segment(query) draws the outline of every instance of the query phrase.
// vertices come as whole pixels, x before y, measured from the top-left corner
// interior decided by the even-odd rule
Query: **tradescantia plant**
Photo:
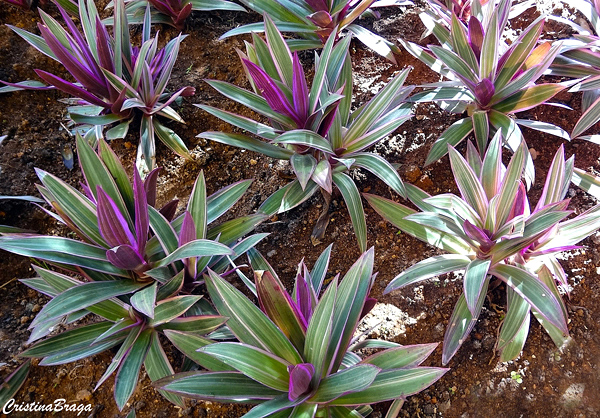
[[[159,121],[157,117],[163,117],[183,123],[184,121],[171,106],[178,97],[194,95],[195,89],[191,87],[184,87],[174,93],[167,93],[167,87],[184,35],[168,41],[164,48],[158,48],[158,37],[150,37],[150,14],[148,9],[142,30],[142,47],[133,47],[130,40],[129,28],[122,0],[116,2],[114,36],[109,35],[106,26],[102,24],[93,1],[89,0],[79,3],[79,16],[83,29],[83,35],[77,28],[65,10],[57,4],[68,30],[65,30],[55,19],[40,10],[43,23],[38,24],[41,36],[10,26],[14,31],[42,53],[61,63],[77,82],[70,82],[43,70],[35,70],[37,74],[49,87],[37,81],[14,83],[2,82],[9,86],[0,90],[5,92],[23,89],[39,89],[56,88],[74,97],[70,100],[69,117],[79,127],[78,131],[90,139],[101,136],[102,127],[119,123],[105,133],[108,139],[124,137],[133,118],[141,114],[137,167],[144,174],[155,167],[155,137],[157,137],[176,153],[190,159],[189,152],[180,137]]]
[[[453,14],[461,21],[467,25],[472,15],[480,20],[489,19],[494,11],[494,7],[498,4],[498,0],[489,1],[485,0],[430,0],[428,3],[431,9],[426,9],[420,18],[427,20],[428,19],[424,16],[428,14],[438,18],[449,27],[451,26],[452,16]],[[519,16],[527,9],[535,6],[535,2],[531,0],[516,2],[511,2],[510,9],[509,19]],[[429,25],[425,24],[430,29]]]
[[[236,183],[207,197],[203,174],[196,182],[185,212],[173,220],[178,201],[172,201],[159,210],[155,208],[157,170],[152,171],[144,183],[135,169],[133,187],[118,159],[104,141],[100,140],[97,154],[83,138],[78,137],[78,154],[86,183],[82,194],[49,173],[37,170],[43,186],[39,186],[40,193],[57,213],[52,215],[69,227],[81,240],[31,234],[3,234],[0,238],[0,248],[18,254],[34,258],[68,272],[79,274],[82,280],[43,268],[35,267],[39,277],[22,280],[25,284],[53,298],[32,321],[30,343],[46,336],[62,321],[69,323],[92,313],[103,318],[101,322],[77,328],[41,341],[22,354],[28,357],[43,358],[41,364],[61,364],[87,357],[116,346],[120,346],[98,386],[116,370],[115,399],[121,410],[135,389],[139,368],[144,363],[149,376],[154,380],[173,373],[157,334],[167,329],[188,331],[202,334],[212,331],[224,323],[225,318],[211,314],[205,316],[200,297],[189,293],[202,282],[202,273],[209,268],[221,272],[240,255],[260,241],[267,234],[257,234],[238,241],[264,219],[264,215],[252,215],[228,221],[216,226],[209,225],[235,204],[249,186],[250,180]],[[181,399],[168,395],[169,399],[181,405]]]
[[[210,223],[227,211],[242,195],[250,184],[249,180],[234,184],[207,198],[204,177],[199,175],[185,213],[173,219],[178,201],[171,201],[158,211],[155,207],[158,170],[151,171],[144,183],[135,170],[133,188],[117,157],[104,141],[99,142],[100,151],[96,153],[86,141],[78,136],[77,142],[79,159],[86,183],[83,194],[46,171],[36,170],[43,185],[37,189],[58,214],[49,213],[70,228],[80,240],[59,237],[30,235],[5,235],[0,237],[0,248],[55,264],[64,269],[85,274],[95,280],[102,280],[107,275],[143,283],[167,280],[184,270],[185,289],[190,290],[197,285],[204,269],[208,267],[222,271],[229,262],[224,256],[241,255],[266,235],[254,235],[241,242],[237,241],[251,231],[266,217],[261,214],[250,215],[209,227]]]
[[[569,20],[557,17],[555,19],[572,27],[577,33],[563,43],[560,54],[550,68],[551,75],[564,76],[583,80],[569,90],[571,92],[582,92],[581,110],[582,114],[576,123],[571,134],[571,138],[579,138],[596,143],[600,142],[600,136],[596,134],[582,135],[600,120],[600,60],[598,56],[598,43],[600,39],[600,3],[589,0],[575,0],[571,5],[584,15],[590,24],[585,28]]]
[[[38,5],[45,5],[47,0],[4,0],[2,1],[20,8],[23,10],[34,10],[36,9]]]
[[[183,30],[186,20],[193,11],[210,11],[217,10],[240,11],[246,11],[243,7],[233,2],[225,0],[126,0],[126,12],[130,23],[143,23],[145,12],[149,4],[152,8],[151,13],[151,19],[152,23],[167,24],[172,26],[179,30]],[[112,17],[106,21],[112,23]],[[114,2],[111,2],[108,7],[112,6]]]
[[[350,110],[352,99],[352,73],[348,49],[349,37],[334,45],[333,35],[329,38],[318,60],[310,90],[296,52],[292,54],[273,22],[265,16],[266,42],[254,34],[254,44],[247,44],[247,54],[240,54],[254,93],[222,81],[210,80],[209,84],[225,96],[252,109],[268,119],[268,124],[206,105],[198,106],[213,115],[253,135],[218,132],[203,132],[199,137],[259,152],[270,157],[289,161],[297,179],[267,199],[258,210],[268,215],[289,210],[307,199],[321,188],[327,204],[313,232],[313,241],[323,238],[327,224],[329,202],[334,185],[340,190],[348,208],[361,251],[366,250],[366,230],[365,217],[357,187],[345,172],[354,168],[364,168],[380,178],[397,193],[405,195],[402,181],[393,166],[380,156],[365,150],[383,139],[411,117],[410,108],[404,101],[413,87],[402,87],[409,70],[402,71],[374,97],[354,111]]]
[[[392,43],[357,24],[353,23],[360,17],[368,13],[374,14],[371,8],[390,6],[400,6],[413,5],[411,1],[401,0],[256,0],[240,0],[245,6],[263,15],[270,16],[281,32],[291,32],[303,39],[292,39],[287,41],[289,46],[294,50],[321,48],[332,35],[337,41],[345,30],[353,34],[370,49],[396,63],[394,54],[399,53],[398,48]],[[262,22],[242,26],[231,30],[224,34],[221,39],[236,35],[265,31],[266,27]]]
[[[540,199],[534,209],[530,210],[524,187],[520,179],[525,162],[526,146],[523,141],[505,169],[501,162],[501,139],[498,133],[492,141],[482,162],[474,147],[469,143],[466,160],[449,146],[450,162],[461,195],[445,194],[431,197],[416,187],[407,184],[408,196],[422,212],[417,212],[405,206],[374,195],[366,195],[367,200],[378,213],[403,231],[452,254],[436,256],[420,262],[398,275],[386,288],[386,292],[446,273],[464,270],[464,291],[456,305],[445,334],[442,362],[446,365],[465,340],[475,324],[483,306],[492,276],[506,284],[508,299],[506,317],[500,330],[497,346],[503,361],[517,357],[528,334],[530,309],[557,344],[561,345],[568,336],[565,307],[557,288],[556,281],[567,287],[566,275],[554,255],[573,248],[575,244],[599,228],[598,206],[570,220],[564,220],[571,212],[566,210],[569,201],[564,199],[573,172],[573,158],[565,162],[562,148],[556,154]]]
[[[255,271],[256,290],[261,308],[257,308],[239,291],[220,276],[210,270],[206,282],[213,302],[220,313],[228,318],[227,325],[239,341],[202,344],[199,350],[184,332],[167,332],[168,338],[177,339],[179,348],[188,347],[185,354],[209,370],[175,375],[155,383],[158,388],[178,395],[211,401],[252,403],[257,405],[243,417],[284,417],[293,416],[312,417],[331,416],[335,417],[366,416],[372,411],[368,404],[409,396],[424,389],[439,379],[448,369],[419,366],[435,348],[436,344],[406,346],[372,339],[353,344],[353,335],[360,319],[373,305],[367,298],[374,279],[373,271],[374,252],[372,248],[357,260],[338,285],[338,275],[333,279],[319,300],[318,295],[324,280],[328,263],[330,246],[321,256],[310,274],[304,264],[300,264],[293,293],[289,294],[268,264],[265,271]],[[366,358],[359,357],[353,350],[367,348],[386,348]]]
[[[509,46],[502,40],[508,20],[511,1],[502,0],[487,19],[482,20],[472,14],[466,27],[454,14],[448,30],[441,21],[425,20],[431,27],[441,46],[430,45],[426,48],[404,40],[398,40],[410,53],[449,80],[427,85],[428,89],[412,97],[415,102],[436,101],[442,108],[457,113],[467,112],[467,117],[454,122],[435,142],[426,159],[426,165],[441,159],[448,151],[448,145],[455,146],[472,133],[475,137],[478,150],[481,155],[486,151],[489,140],[497,130],[501,130],[509,149],[515,152],[521,142],[520,125],[569,139],[568,133],[551,123],[513,118],[514,114],[543,104],[568,85],[559,83],[534,84],[548,68],[560,50],[560,44],[551,46],[549,42],[538,43],[544,23],[544,16],[534,20]],[[534,177],[532,158],[528,156],[526,181],[532,182]]]

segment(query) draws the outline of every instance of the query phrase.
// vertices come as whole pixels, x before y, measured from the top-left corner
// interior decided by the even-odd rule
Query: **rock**
[[[561,403],[565,409],[573,409],[577,407],[582,403],[585,386],[585,384],[581,383],[573,383],[566,389],[561,398]]]
[[[83,390],[79,390],[76,395],[76,400],[79,401],[88,401],[90,400],[92,395],[90,391],[86,389],[81,389]]]

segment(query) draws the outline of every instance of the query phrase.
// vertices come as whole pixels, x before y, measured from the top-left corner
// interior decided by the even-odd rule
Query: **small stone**
[[[532,160],[536,160],[536,159],[538,155],[538,153],[534,148],[530,148],[529,151],[531,155]]]
[[[405,179],[410,183],[414,183],[422,174],[421,170],[416,166],[410,166],[406,171],[404,174]]]
[[[90,391],[86,389],[81,389],[83,390],[79,390],[76,395],[76,400],[79,401],[88,401],[90,400],[92,395]]]
[[[41,305],[39,304],[35,304],[32,309],[32,312],[35,313],[39,312],[41,309]]]
[[[272,250],[268,252],[267,255],[270,259],[271,258],[277,254],[277,251],[276,250]]]
[[[29,320],[29,317],[27,316],[22,316],[20,319],[20,323],[22,324],[26,324]]]
[[[250,165],[254,166],[255,165],[257,164],[257,160],[253,159],[250,160]]]
[[[34,305],[31,303],[27,303],[25,308],[26,312],[32,312],[33,308]]]

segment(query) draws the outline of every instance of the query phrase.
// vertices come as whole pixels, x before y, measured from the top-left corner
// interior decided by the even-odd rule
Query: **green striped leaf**
[[[211,371],[233,371],[235,369],[210,355],[198,351],[198,349],[210,344],[214,344],[216,342],[209,339],[198,335],[192,332],[186,332],[171,330],[164,330],[164,334],[175,347],[182,353],[190,359],[201,366]]]
[[[373,382],[381,369],[371,364],[361,364],[340,371],[324,378],[320,383],[316,393],[307,401],[313,403],[327,404],[335,399],[347,394],[363,391],[369,387]]]
[[[475,315],[472,315],[467,305],[464,293],[460,296],[458,301],[455,306],[447,327],[444,338],[444,343],[442,355],[442,365],[446,365],[462,345],[466,338],[473,328],[477,320],[486,297],[489,281],[485,280],[476,305],[476,309],[474,309]]]
[[[153,331],[149,329],[142,331],[123,360],[115,378],[115,400],[119,409],[122,410],[126,403],[133,393],[137,384],[139,372],[145,358],[150,345],[150,337]]]
[[[212,299],[220,314],[229,318],[227,325],[241,342],[260,348],[277,356],[293,364],[303,363],[302,359],[294,347],[281,331],[253,304],[240,292],[209,269],[209,275],[206,279],[206,284]]]
[[[83,309],[102,301],[118,296],[134,292],[146,286],[146,283],[138,283],[127,280],[118,280],[120,281],[97,282],[84,283],[66,290],[58,295],[45,305],[32,322],[31,326],[42,323],[67,314]]]
[[[449,369],[429,367],[421,367],[412,369],[399,369],[382,371],[378,374],[373,382],[367,389],[339,397],[330,404],[334,405],[354,405],[367,404],[385,401],[408,396],[421,391],[433,384],[446,373]]]
[[[154,386],[160,389],[175,393],[185,397],[206,400],[221,402],[238,402],[245,403],[256,400],[268,400],[280,395],[281,392],[270,388],[255,381],[238,372],[190,372],[186,373],[180,373],[154,382]]]
[[[340,191],[348,209],[354,230],[358,243],[361,252],[366,251],[367,241],[366,221],[364,211],[358,190],[352,179],[344,173],[333,173],[333,181]]]
[[[210,344],[200,349],[200,352],[211,355],[239,371],[250,378],[276,390],[287,392],[289,384],[289,374],[287,368],[290,363],[268,352],[250,345],[239,343],[222,342],[224,343]]]
[[[429,165],[445,156],[448,152],[448,145],[455,146],[461,142],[465,138],[473,131],[473,122],[472,118],[465,118],[453,123],[450,127],[443,132],[433,145],[426,159],[425,165]]]
[[[272,158],[287,160],[293,155],[293,152],[284,148],[263,142],[245,135],[219,132],[205,132],[198,135],[198,137],[211,140],[233,146],[257,152]]]
[[[561,303],[551,290],[537,278],[526,271],[518,267],[504,264],[498,264],[489,272],[504,281],[507,285],[514,289],[517,294],[526,300],[541,315],[552,324],[562,331],[564,335],[568,335],[568,330]]]
[[[428,258],[415,264],[395,277],[387,286],[384,293],[388,293],[399,288],[416,283],[423,280],[442,275],[447,273],[465,269],[471,261],[469,257],[457,254],[446,254]]]
[[[174,371],[160,342],[157,332],[152,332],[151,337],[150,345],[144,362],[144,366],[148,376],[153,382],[162,378],[173,375]],[[181,397],[165,391],[158,391],[161,395],[171,402],[183,408],[185,407],[185,403]]]
[[[163,300],[158,303],[154,309],[154,316],[152,320],[148,322],[148,326],[153,327],[166,323],[181,316],[197,302],[202,298],[202,295],[184,295],[182,296],[178,296]]]
[[[470,311],[472,316],[476,316],[477,304],[481,297],[480,293],[485,289],[488,289],[486,284],[488,271],[490,267],[491,261],[487,260],[475,259],[469,263],[465,271],[464,282],[464,293],[467,305]]]

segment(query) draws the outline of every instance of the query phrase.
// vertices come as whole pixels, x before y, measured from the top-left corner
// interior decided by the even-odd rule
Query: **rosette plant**
[[[142,31],[142,47],[133,47],[130,40],[129,28],[122,0],[116,2],[114,36],[110,36],[105,25],[101,23],[93,1],[89,0],[79,3],[79,16],[83,29],[83,34],[78,30],[66,11],[57,4],[66,26],[66,31],[55,19],[40,10],[43,23],[38,24],[42,37],[11,26],[14,31],[42,53],[61,63],[77,82],[71,82],[40,69],[34,71],[46,84],[36,81],[28,81],[17,83],[2,82],[9,85],[1,90],[5,92],[21,89],[39,89],[56,88],[75,97],[67,102],[71,104],[68,110],[70,119],[79,126],[79,131],[89,139],[101,136],[102,127],[119,123],[105,133],[108,139],[124,137],[133,118],[140,114],[140,141],[138,149],[137,166],[143,174],[155,167],[155,137],[157,137],[176,153],[190,159],[187,148],[179,136],[159,121],[158,117],[164,117],[181,123],[185,122],[171,106],[178,97],[194,95],[195,89],[191,87],[184,87],[172,94],[166,90],[184,35],[170,41],[162,48],[158,48],[158,33],[153,39],[150,35],[150,14],[148,10]]]
[[[509,149],[515,152],[521,142],[520,125],[569,139],[568,134],[562,129],[550,123],[513,118],[514,114],[544,104],[568,85],[559,83],[534,84],[550,66],[559,52],[560,44],[551,46],[549,42],[538,42],[544,23],[544,16],[534,20],[509,46],[502,40],[508,20],[511,1],[502,0],[487,19],[481,20],[472,14],[466,26],[453,14],[450,30],[441,21],[433,23],[432,31],[441,45],[430,45],[425,48],[407,41],[398,40],[409,52],[449,80],[423,86],[428,87],[424,92],[414,95],[411,99],[417,102],[430,101],[438,103],[442,108],[455,113],[467,112],[467,117],[458,120],[442,133],[431,148],[425,163],[429,165],[446,155],[449,145],[455,146],[472,133],[475,137],[478,150],[482,156],[486,151],[489,140],[497,130],[501,130]],[[528,156],[526,180],[533,181],[533,160]]]
[[[553,75],[569,77],[577,79],[584,79],[568,90],[572,92],[582,92],[581,110],[582,114],[576,123],[571,134],[571,138],[578,138],[598,143],[600,138],[597,134],[582,135],[600,120],[600,63],[598,43],[600,39],[600,4],[594,1],[582,0],[575,0],[571,5],[585,16],[589,24],[585,28],[569,20],[557,17],[553,18],[572,27],[576,32],[570,39],[563,41],[560,55],[555,60],[550,69]]]
[[[404,195],[404,186],[396,170],[382,157],[366,150],[383,139],[411,117],[410,108],[404,101],[413,87],[402,87],[409,70],[402,71],[368,102],[352,112],[352,71],[348,53],[349,37],[334,46],[334,38],[330,37],[317,61],[317,66],[310,90],[296,52],[292,54],[280,33],[270,19],[265,17],[266,42],[255,35],[253,45],[247,44],[247,54],[240,54],[254,93],[222,81],[210,80],[209,84],[225,96],[252,109],[268,119],[268,123],[262,123],[243,116],[205,105],[198,106],[217,117],[253,135],[218,132],[203,132],[199,137],[258,152],[270,157],[289,161],[296,176],[295,180],[267,199],[258,210],[269,215],[288,210],[303,202],[320,189],[325,197],[324,211],[313,230],[313,240],[320,240],[324,235],[328,220],[328,207],[334,185],[339,189],[347,205],[361,251],[366,250],[366,226],[364,212],[356,185],[345,172],[354,168],[364,168],[380,178],[397,193]]]
[[[226,319],[215,315],[204,315],[200,296],[192,295],[191,291],[202,282],[202,274],[208,267],[221,272],[239,256],[267,235],[257,234],[238,241],[264,219],[264,215],[252,215],[227,221],[216,226],[209,225],[228,210],[248,188],[250,181],[243,181],[220,190],[207,198],[204,177],[200,175],[194,187],[185,212],[173,219],[178,201],[170,202],[159,210],[155,208],[157,170],[151,171],[144,183],[135,169],[133,187],[118,159],[104,141],[99,141],[99,153],[94,152],[86,141],[78,137],[78,155],[86,183],[81,193],[49,173],[37,170],[43,185],[38,190],[56,212],[53,216],[72,230],[79,239],[29,234],[3,234],[0,238],[0,248],[44,262],[66,272],[78,274],[80,279],[44,268],[35,267],[39,277],[22,280],[25,284],[51,297],[51,301],[41,310],[31,324],[32,332],[30,343],[48,335],[62,321],[70,323],[91,313],[101,317],[102,321],[67,331],[39,342],[24,352],[23,356],[42,358],[41,365],[63,364],[93,355],[116,346],[120,346],[98,386],[116,370],[115,399],[121,410],[135,389],[139,368],[144,363],[149,376],[154,380],[173,373],[157,335],[166,329],[183,330],[202,334],[218,328]],[[168,395],[169,399],[182,405],[178,398]]]
[[[240,11],[246,11],[243,7],[233,2],[224,0],[126,0],[126,12],[130,23],[141,23],[144,19],[145,11],[149,5],[152,7],[151,14],[151,19],[152,23],[166,24],[174,27],[179,30],[183,30],[186,20],[190,15],[192,11],[210,11],[217,10]],[[109,6],[113,5],[112,1]],[[112,22],[109,18],[108,22]]]
[[[322,48],[331,35],[337,41],[343,34],[344,30],[353,34],[370,49],[396,63],[394,54],[399,52],[396,46],[382,37],[355,23],[357,19],[366,14],[376,15],[371,8],[390,6],[403,6],[412,5],[412,1],[402,0],[300,0],[296,1],[284,0],[240,0],[245,6],[263,15],[268,15],[275,23],[280,31],[292,33],[303,39],[288,39],[288,45],[294,50]],[[266,26],[261,22],[246,25],[233,29],[224,34],[221,39],[236,35],[265,31]]]
[[[476,17],[481,21],[485,18],[489,19],[494,9],[498,2],[498,0],[489,1],[485,0],[430,0],[428,4],[432,10],[426,10],[421,13],[432,14],[434,18],[440,18],[449,28],[453,14],[461,21],[467,25],[472,15]],[[510,9],[509,19],[516,17],[523,13],[527,9],[535,6],[535,2],[532,0],[517,2],[511,2]],[[423,14],[420,18],[424,18]]]
[[[20,8],[23,10],[34,10],[36,9],[38,5],[45,5],[47,1],[43,0],[39,0],[41,1],[36,0],[30,1],[32,0],[2,0],[5,2]]]
[[[432,197],[414,186],[407,185],[409,197],[422,212],[417,212],[405,206],[374,195],[366,195],[367,200],[379,214],[404,232],[452,254],[435,256],[416,264],[400,274],[387,286],[386,292],[449,272],[464,271],[464,290],[455,307],[445,334],[442,362],[447,364],[465,340],[478,319],[493,278],[505,283],[507,291],[507,313],[499,333],[497,347],[503,362],[518,357],[527,336],[531,310],[559,347],[568,336],[567,313],[556,283],[567,285],[566,276],[555,257],[558,253],[575,248],[575,244],[600,228],[598,206],[570,220],[564,220],[571,212],[566,209],[570,201],[564,199],[570,181],[573,168],[573,158],[565,162],[562,148],[556,154],[540,199],[534,209],[530,210],[524,186],[520,179],[525,160],[526,146],[523,141],[505,169],[501,162],[501,139],[498,133],[492,141],[482,161],[470,142],[466,160],[449,146],[450,162],[461,195],[445,194]]]
[[[348,271],[338,285],[338,275],[333,279],[319,300],[318,295],[324,279],[328,262],[329,247],[310,273],[301,262],[293,293],[289,295],[273,270],[255,271],[256,290],[261,308],[257,307],[239,291],[220,276],[210,270],[206,282],[212,300],[220,314],[228,317],[227,325],[240,342],[220,342],[202,346],[197,352],[184,333],[178,333],[181,349],[184,344],[190,351],[185,354],[209,370],[175,375],[155,383],[158,388],[181,396],[213,401],[258,404],[243,417],[332,416],[336,417],[367,416],[371,410],[369,404],[408,396],[424,389],[439,379],[448,369],[419,366],[435,348],[436,344],[406,346],[372,339],[354,344],[353,336],[361,316],[373,306],[367,297],[373,282],[373,248],[362,255]],[[353,350],[364,347],[385,349],[365,358],[359,357]]]

